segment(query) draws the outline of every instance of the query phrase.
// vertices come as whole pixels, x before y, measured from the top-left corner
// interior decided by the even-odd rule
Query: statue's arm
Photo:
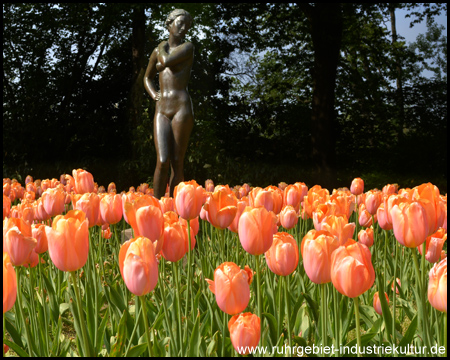
[[[162,42],[158,47],[159,53],[158,59],[162,66],[166,67],[170,67],[175,65],[188,59],[193,57],[194,51],[194,45],[189,42],[184,43],[171,51],[169,55],[166,51],[166,42]]]
[[[153,100],[158,101],[160,98],[160,92],[156,90],[156,87],[153,79],[155,78],[157,71],[157,67],[156,67],[158,60],[158,48],[155,48],[150,57],[149,61],[144,77],[144,87]]]

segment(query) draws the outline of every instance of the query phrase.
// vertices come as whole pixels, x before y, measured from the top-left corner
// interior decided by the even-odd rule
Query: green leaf
[[[380,302],[382,309],[382,315],[385,323],[385,327],[388,335],[388,338],[391,339],[392,335],[392,328],[393,320],[392,315],[390,312],[389,306],[386,299],[385,295],[384,284],[384,277],[382,276],[378,276],[377,278],[378,286],[378,290]]]
[[[42,276],[43,281],[44,280],[47,291],[49,298],[50,309],[50,313],[54,322],[57,322],[60,313],[60,309],[55,290],[52,284],[47,276]]]
[[[276,319],[272,314],[266,313],[262,313],[263,316],[268,320],[270,333],[271,340],[273,345],[277,343],[277,323]]]
[[[127,339],[127,329],[126,325],[127,317],[127,311],[124,311],[121,319],[119,323],[116,341],[111,350],[110,357],[119,357],[123,356],[123,352],[125,349],[125,343]]]
[[[144,344],[137,345],[131,348],[130,349],[128,353],[128,357],[135,358],[133,357],[138,357],[144,353],[147,349],[147,343],[142,343]]]
[[[6,329],[7,331],[10,335],[13,340],[19,347],[23,348],[24,346],[21,339],[21,335],[18,333],[16,329],[12,324],[6,315],[10,315],[10,313],[6,313],[8,314],[4,315],[6,319],[5,324]]]
[[[9,339],[5,339],[3,340],[4,344],[5,344],[15,351],[19,356],[24,357],[29,357],[29,356],[20,346],[15,343],[8,340]]]
[[[199,345],[200,341],[199,330],[200,317],[201,316],[197,315],[193,330],[192,331],[190,336],[189,347],[189,356],[192,357],[198,357]]]
[[[399,347],[405,347],[409,345],[412,341],[414,337],[417,328],[418,322],[418,316],[416,315],[411,322],[403,337],[399,343]]]
[[[309,309],[312,315],[314,320],[317,324],[318,321],[319,315],[319,307],[317,303],[312,299],[310,295],[306,293],[302,293],[302,294],[305,298],[309,306],[308,310]]]
[[[101,323],[98,330],[97,335],[97,343],[95,344],[96,354],[100,353],[101,349],[102,349],[102,345],[105,332],[106,324],[107,324],[109,308],[107,308]]]

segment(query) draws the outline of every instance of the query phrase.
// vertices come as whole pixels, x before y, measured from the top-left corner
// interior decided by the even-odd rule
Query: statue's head
[[[186,20],[187,27],[186,31],[191,27],[192,23],[192,16],[186,11],[182,9],[176,9],[172,11],[167,18],[165,24],[167,29],[169,29],[170,26],[175,19],[179,16],[184,15]]]

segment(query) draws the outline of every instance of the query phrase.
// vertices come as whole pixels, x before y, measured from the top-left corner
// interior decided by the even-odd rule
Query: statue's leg
[[[154,174],[153,184],[154,196],[159,199],[165,195],[165,192],[168,181],[168,174],[170,166],[170,152],[174,142],[170,119],[160,113],[156,113],[154,120],[154,138],[157,158],[157,162]]]
[[[185,154],[188,146],[190,136],[194,122],[192,111],[190,106],[186,106],[176,113],[172,121],[172,128],[174,140],[171,155],[171,167],[172,169],[170,181],[170,195],[173,196],[173,191],[176,185],[185,180],[184,179],[183,167]]]

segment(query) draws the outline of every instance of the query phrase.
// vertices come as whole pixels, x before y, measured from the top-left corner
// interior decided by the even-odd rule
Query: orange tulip
[[[11,201],[9,197],[4,194],[3,195],[3,220],[7,217],[9,216],[11,208]]]
[[[332,235],[337,237],[340,245],[343,245],[348,239],[352,239],[354,234],[355,228],[355,223],[349,223],[345,215],[338,216],[336,215],[328,215],[322,222],[321,229],[330,232]]]
[[[36,239],[38,241],[34,250],[37,254],[41,254],[47,251],[48,249],[48,242],[44,224],[40,223],[36,224],[32,224],[32,237]]]
[[[397,240],[403,245],[410,248],[416,247],[420,245],[425,241],[429,231],[428,222],[426,211],[420,202],[403,202],[393,207],[390,214],[392,219],[394,234]]]
[[[12,308],[15,302],[17,294],[17,283],[15,270],[7,253],[3,251],[3,314],[8,311]]]
[[[375,215],[377,211],[377,210],[381,203],[383,199],[383,195],[381,191],[374,189],[376,190],[370,190],[366,192],[365,201],[365,205],[367,210],[371,215]]]
[[[187,182],[182,182],[177,185],[174,190],[174,208],[178,215],[187,220],[191,220],[199,216],[203,203],[203,195],[204,189],[194,180]]]
[[[376,312],[380,315],[382,315],[382,310],[381,303],[379,297],[379,293],[378,291],[374,294],[373,301],[373,306]],[[388,305],[389,303],[389,298],[386,292],[385,291],[385,295]]]
[[[371,247],[373,245],[374,241],[374,237],[373,228],[371,227],[369,228],[360,230],[358,234],[358,241],[363,244],[367,246],[367,247]]]
[[[38,221],[46,221],[50,219],[50,215],[45,211],[42,200],[40,197],[38,200],[37,200],[33,203],[34,213],[34,219]]]
[[[331,257],[331,280],[335,288],[342,294],[351,298],[357,297],[372,287],[375,280],[375,272],[371,260],[371,254],[369,248],[362,244],[350,239],[347,243],[335,250]]]
[[[388,196],[393,194],[397,194],[398,192],[398,184],[388,184],[384,186],[382,190],[383,195]]]
[[[164,213],[170,211],[174,211],[174,199],[171,197],[163,197],[158,201],[160,202],[160,206],[163,212]]]
[[[259,343],[261,330],[260,325],[260,318],[256,315],[248,312],[233,316],[228,323],[228,328],[230,333],[230,337],[232,344],[234,348],[239,354],[244,355],[248,354],[251,350],[256,348]]]
[[[286,229],[290,229],[294,228],[297,224],[298,220],[298,216],[293,206],[289,205],[288,205],[283,208],[279,215],[280,224]]]
[[[439,311],[447,313],[447,258],[446,258],[435,264],[430,271],[429,275],[428,294],[428,299],[430,303],[433,307]]]
[[[158,265],[152,242],[148,239],[144,237],[137,237],[126,241],[121,247],[119,254],[119,266],[121,274],[128,289],[134,294],[138,296],[142,296],[145,295],[154,289],[158,280]]]
[[[351,194],[348,190],[334,190],[327,203],[331,203],[334,208],[334,213],[337,215],[344,215],[348,220],[355,209],[355,196]]]
[[[311,281],[317,284],[323,284],[331,281],[331,257],[333,253],[339,246],[338,239],[328,232],[323,230],[322,231],[310,230],[304,237],[301,244],[301,252],[303,259],[303,264],[306,273]]]
[[[82,195],[74,195],[72,198],[73,205],[73,209],[81,210],[85,213],[87,218],[89,222],[89,227],[91,228],[99,223],[100,209],[100,197],[95,193],[86,193]]]
[[[165,223],[164,232],[164,239],[162,249],[162,256],[167,260],[172,262],[176,262],[184,257],[188,250],[188,237],[187,228],[183,227],[178,221],[173,223]]]
[[[89,234],[88,221],[83,211],[77,210],[71,210],[65,215],[57,215],[54,219],[51,227],[45,227],[48,243],[49,255],[56,267],[62,271],[75,271],[83,267],[87,261],[89,246]]]
[[[301,200],[300,202],[301,195],[302,195],[297,186],[293,185],[289,185],[284,189],[283,198],[283,205],[284,207],[289,205],[293,207],[296,211],[297,212],[299,211]]]
[[[442,249],[444,244],[447,239],[447,234],[444,228],[439,228],[438,231],[431,235],[426,238],[426,252],[425,259],[431,263],[435,263],[439,261],[441,256]],[[419,245],[418,249],[421,255],[423,251],[423,245]]]
[[[228,227],[233,221],[236,215],[237,211],[237,200],[234,194],[230,190],[228,186],[217,189],[211,194],[208,202],[203,206],[208,213],[208,218],[211,224],[215,227],[220,229],[224,229]]]
[[[264,207],[260,207],[256,208],[246,207],[240,218],[238,229],[239,239],[244,249],[249,253],[253,255],[259,255],[265,253],[271,247],[273,240],[273,236],[277,231],[277,222],[276,215],[272,212],[267,211]]]
[[[441,210],[440,204],[440,193],[438,188],[430,183],[426,183],[416,187],[413,190],[413,194],[412,199],[420,202],[426,211],[428,220],[429,231],[428,235],[430,235],[437,231],[442,220],[443,214]]]
[[[155,247],[155,254],[159,253],[162,247],[164,238],[164,218],[162,212],[160,208],[155,206],[150,205],[139,208],[136,212],[136,228],[133,228],[135,236],[136,237],[142,236],[147,238],[153,242]]]
[[[322,189],[320,185],[316,185],[309,189],[307,194],[304,198],[303,205],[304,210],[308,218],[312,218],[312,215],[316,208],[320,204],[324,204],[328,201],[329,197],[329,191],[326,189]]]
[[[232,262],[225,262],[216,269],[214,273],[214,281],[206,279],[209,285],[209,289],[215,294],[216,301],[220,309],[230,315],[234,315],[240,313],[247,307],[250,297],[250,287],[248,286],[252,283],[253,274],[252,270],[247,265],[243,271],[239,266]]]
[[[121,220],[123,214],[122,205],[122,198],[120,194],[109,193],[102,196],[100,200],[100,213],[101,219],[103,223],[111,224],[115,224]]]
[[[266,261],[271,271],[276,274],[282,276],[290,275],[296,268],[299,260],[299,253],[296,241],[291,235],[285,232],[277,232],[273,238],[273,243],[270,249],[265,254]]]
[[[378,208],[377,211],[377,220],[379,225],[382,229],[387,231],[392,230],[392,224],[389,219],[388,216],[388,212],[385,205],[385,202],[382,202]]]
[[[87,171],[82,169],[79,169],[75,170],[75,168],[72,172],[73,177],[74,181],[74,188],[76,193],[79,194],[94,192],[94,184],[93,175]]]
[[[43,192],[42,196],[42,200],[44,208],[47,214],[51,217],[62,214],[65,208],[65,194],[61,191],[53,188],[49,188]]]
[[[359,216],[358,220],[360,225],[364,227],[369,227],[373,225],[372,222],[372,216],[366,208],[364,203],[359,206]],[[374,218],[375,222],[377,220],[376,217],[378,215],[375,215]]]
[[[350,190],[353,195],[361,195],[364,191],[364,181],[360,178],[354,178],[351,184]]]
[[[237,211],[235,216],[232,222],[228,227],[229,230],[235,233],[238,233],[238,227],[240,218],[246,207],[247,205],[248,207],[248,202],[242,199],[239,199],[237,203]]]
[[[249,196],[249,200],[250,206],[255,207],[263,206],[267,211],[273,211],[276,215],[281,211],[282,201],[282,192],[278,188],[271,186],[264,188],[257,187],[250,191]]]
[[[36,246],[37,242],[32,236],[31,225],[22,219],[14,218],[4,219],[3,226],[3,249],[8,253],[11,263],[15,266],[20,266],[29,260],[31,253]]]

